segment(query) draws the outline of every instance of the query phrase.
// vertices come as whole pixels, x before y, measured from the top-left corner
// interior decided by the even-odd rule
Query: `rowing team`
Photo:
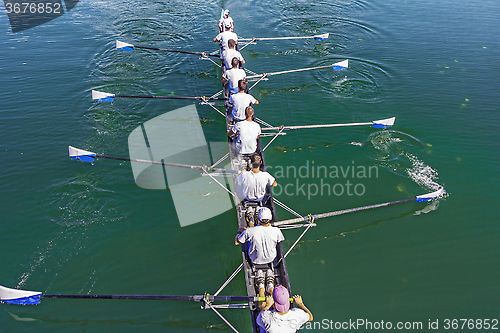
[[[263,203],[267,202],[266,193],[267,186],[278,186],[275,178],[265,171],[261,171],[262,158],[257,149],[257,142],[261,133],[261,127],[254,121],[255,115],[252,106],[259,103],[254,97],[249,94],[245,71],[243,68],[244,60],[237,48],[238,37],[234,32],[233,20],[229,15],[229,11],[225,9],[219,23],[220,33],[212,40],[220,42],[222,46],[221,61],[223,74],[221,80],[224,84],[228,84],[229,98],[228,102],[232,108],[231,114],[233,126],[227,133],[230,138],[236,139],[235,146],[238,153],[246,157],[250,156],[251,170],[242,172],[237,179],[238,184],[242,185],[242,195],[245,200]],[[248,253],[254,267],[269,267],[265,269],[257,269],[255,285],[258,289],[259,297],[265,297],[266,301],[258,302],[258,309],[261,311],[257,318],[257,323],[260,327],[261,332],[275,333],[280,332],[294,332],[306,322],[313,320],[313,315],[303,303],[301,296],[296,295],[292,298],[297,308],[290,308],[290,296],[287,288],[279,285],[275,287],[275,278],[272,264],[275,260],[277,255],[277,244],[285,239],[279,228],[271,226],[272,214],[271,209],[262,206],[258,212],[259,225],[254,226],[252,222],[247,229],[241,228],[235,238],[235,245],[248,243]]]
[[[238,178],[238,183],[242,186],[243,194],[243,198],[248,201],[263,201],[266,191],[266,186],[277,186],[276,179],[266,172],[260,171],[262,160],[260,155],[257,151],[257,141],[261,134],[261,128],[255,121],[255,112],[252,106],[260,103],[255,98],[248,93],[248,84],[246,80],[246,72],[242,67],[245,62],[239,51],[236,50],[238,37],[234,32],[233,20],[229,16],[229,11],[226,10],[223,17],[219,23],[219,28],[223,31],[212,40],[220,42],[222,46],[221,61],[223,66],[222,83],[228,84],[229,98],[228,103],[232,109],[230,122],[234,124],[232,128],[228,131],[227,135],[235,141],[235,148],[238,153],[247,157],[251,156],[252,170],[242,172]]]

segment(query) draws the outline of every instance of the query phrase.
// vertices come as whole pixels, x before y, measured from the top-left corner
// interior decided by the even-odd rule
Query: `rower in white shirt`
[[[223,13],[219,22],[219,31],[231,30],[234,31],[233,19],[229,16],[229,11],[227,8]]]
[[[223,51],[227,49],[228,49],[228,41],[229,39],[233,39],[236,43],[237,45],[238,37],[232,30],[227,30],[220,33],[215,37],[213,39],[214,42],[218,41],[221,42],[223,50]],[[221,56],[222,58],[222,53]]]
[[[240,52],[235,49],[236,44],[235,40],[229,38],[228,43],[228,49],[224,51],[223,50],[222,56],[224,63],[226,67],[226,71],[232,68],[232,59],[236,57],[240,62],[240,66],[245,63],[245,61]]]
[[[230,94],[234,94],[238,93],[239,89],[238,85],[240,80],[245,80],[246,76],[246,74],[244,70],[239,68],[239,61],[235,56],[232,60],[232,67],[231,69],[224,72],[221,79],[221,82],[225,83],[229,82],[229,90]]]
[[[261,131],[260,125],[253,121],[254,111],[252,107],[248,106],[245,111],[246,119],[245,121],[238,122],[234,125],[232,129],[228,131],[228,136],[235,134],[237,138],[235,145],[236,149],[239,154],[252,154],[256,152],[257,146],[257,139],[260,137]]]
[[[238,184],[242,185],[242,194],[244,199],[248,201],[261,201],[265,198],[266,194],[266,189],[267,185],[275,187],[278,185],[274,177],[267,172],[259,170],[262,163],[262,159],[260,155],[255,154],[251,157],[252,171],[244,171],[238,176],[237,181]]]
[[[248,106],[260,103],[254,97],[246,93],[248,85],[245,80],[240,80],[238,83],[238,94],[232,94],[229,98],[229,104],[232,105],[232,118],[236,121],[242,121],[246,119],[245,115],[245,111]]]

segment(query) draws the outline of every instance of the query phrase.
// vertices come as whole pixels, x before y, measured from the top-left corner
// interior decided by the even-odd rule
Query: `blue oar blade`
[[[92,90],[92,98],[94,101],[107,102],[113,102],[115,97],[115,94],[114,94]]]
[[[333,64],[332,67],[335,71],[341,70],[345,69],[349,67],[349,61],[347,58],[346,60]]]
[[[329,33],[324,33],[326,34],[316,35],[314,36],[314,40],[324,40],[328,39],[329,35]]]
[[[73,159],[78,160],[85,162],[94,162],[96,154],[92,152],[87,151],[70,146],[68,146],[69,157]]]
[[[394,124],[396,117],[391,117],[393,118],[389,118],[381,120],[372,121],[374,129],[375,128],[385,128],[392,127]]]
[[[14,289],[4,287],[0,285],[0,301],[4,303],[14,304],[21,305],[32,305],[39,304],[40,300],[41,292],[29,291]]]
[[[444,191],[444,188],[441,188],[440,190],[430,193],[422,195],[417,196],[416,198],[417,198],[416,202],[420,202],[429,201],[439,197],[443,195]]]
[[[134,45],[127,43],[116,40],[116,48],[121,50],[128,51],[133,51]]]

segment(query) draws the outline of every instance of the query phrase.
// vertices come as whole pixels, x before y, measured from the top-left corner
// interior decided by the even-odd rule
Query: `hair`
[[[233,39],[229,39],[228,42],[228,47],[230,48],[234,48],[236,44],[235,40]]]
[[[247,85],[248,87],[247,81],[244,79],[242,79],[238,81],[238,87],[239,91],[246,91],[247,89]]]
[[[245,113],[246,118],[252,117],[254,114],[254,109],[250,106],[248,106],[247,108],[246,106]]]
[[[231,62],[233,68],[237,67],[239,66],[239,62],[238,58],[234,57],[233,58]]]
[[[251,163],[253,168],[259,168],[262,163],[262,159],[260,155],[258,154],[253,154],[251,158]]]

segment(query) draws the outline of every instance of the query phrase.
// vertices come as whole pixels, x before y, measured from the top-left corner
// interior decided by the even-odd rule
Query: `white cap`
[[[272,218],[272,214],[270,209],[266,207],[261,207],[258,214],[259,220],[271,220]]]
[[[229,15],[229,11],[227,8],[224,12],[224,15]]]

